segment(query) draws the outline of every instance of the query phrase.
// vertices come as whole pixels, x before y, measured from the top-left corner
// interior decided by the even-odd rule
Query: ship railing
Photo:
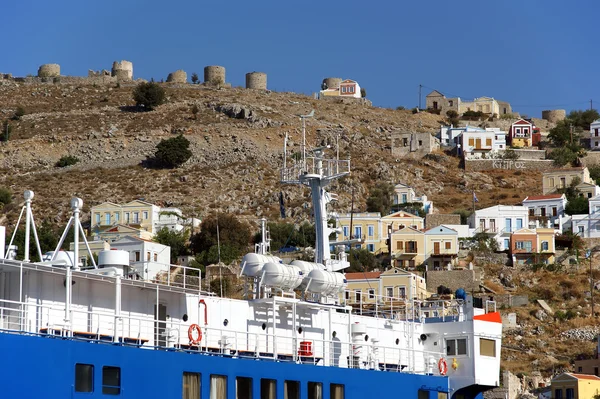
[[[281,169],[281,181],[285,183],[296,184],[300,183],[300,176],[307,175],[318,175],[327,178],[335,178],[350,173],[350,160],[327,159],[314,157],[306,157],[305,163],[300,161]]]
[[[411,299],[406,296],[399,297],[380,295],[368,291],[348,289],[344,291],[342,303],[347,306],[352,306],[356,314],[375,317],[379,317],[392,320],[424,320],[430,318],[438,319],[443,322],[448,321],[457,321],[461,320],[459,316],[464,313],[463,302],[451,299],[443,299],[423,300]]]
[[[199,268],[173,264],[166,264],[150,261],[140,261],[138,262],[132,262],[130,266],[136,269],[143,268],[154,271],[148,274],[149,281],[159,284],[186,289],[191,289],[201,291],[202,280]],[[135,278],[135,275],[126,276],[127,277]]]
[[[252,332],[201,325],[202,337],[198,343],[189,342],[188,331],[191,323],[180,320],[166,320],[112,313],[108,311],[91,311],[81,308],[73,307],[66,318],[64,305],[42,305],[34,303],[0,300],[0,330],[7,332],[26,333],[88,341],[114,343],[158,350],[176,350],[207,353],[229,357],[250,358],[272,361],[302,363],[328,367],[375,369],[412,373],[433,373],[429,365],[434,364],[444,355],[440,352],[426,351],[410,348],[408,343],[380,342],[374,339],[367,341],[362,337],[354,342],[343,341],[335,337],[330,340],[304,336],[301,332],[290,330],[285,332],[291,336],[283,336],[270,332],[271,327]]]

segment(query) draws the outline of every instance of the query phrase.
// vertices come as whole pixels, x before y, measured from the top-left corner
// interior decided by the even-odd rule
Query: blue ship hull
[[[260,378],[277,379],[277,398],[284,398],[284,380],[300,381],[300,399],[307,399],[307,382],[318,382],[323,384],[323,399],[329,399],[329,383],[344,385],[345,399],[394,398],[438,399],[438,392],[448,392],[448,377],[420,375],[395,372],[329,367],[264,360],[233,358],[225,356],[167,350],[144,349],[125,345],[68,339],[57,337],[0,333],[0,346],[4,360],[0,375],[0,398],[106,398],[111,396],[102,393],[102,367],[107,366],[119,367],[121,373],[120,398],[182,398],[182,377],[184,372],[201,373],[201,398],[210,399],[210,375],[227,376],[227,398],[236,398],[236,377],[248,377],[253,379],[253,398],[260,398]],[[75,367],[77,363],[94,365],[92,393],[75,392]]]

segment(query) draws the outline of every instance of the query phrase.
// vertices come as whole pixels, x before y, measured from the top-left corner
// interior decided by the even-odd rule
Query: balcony
[[[493,226],[488,228],[481,226],[479,228],[475,229],[474,233],[477,234],[484,233],[482,234],[487,234],[493,236],[503,233],[505,229],[501,229],[497,227]]]

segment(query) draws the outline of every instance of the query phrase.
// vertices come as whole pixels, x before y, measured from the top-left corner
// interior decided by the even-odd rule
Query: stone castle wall
[[[39,67],[38,72],[38,77],[56,77],[60,76],[60,65],[56,64],[44,64]]]
[[[478,159],[474,160],[464,160],[465,171],[473,172],[476,171],[484,171],[496,169],[513,170],[536,170],[547,171],[555,168],[554,161],[552,160],[512,160],[490,159]]]
[[[226,81],[226,71],[224,67],[220,66],[206,66],[204,69],[204,84],[224,84]]]
[[[251,72],[246,74],[246,88],[249,89],[267,90],[267,77],[266,73],[260,72]]]
[[[177,70],[177,71],[170,73],[167,78],[166,82],[171,83],[186,83],[187,81],[187,74],[185,71],[181,70]]]
[[[542,113],[542,119],[546,120],[553,123],[556,123],[565,119],[566,117],[566,111],[563,109],[558,109],[556,110],[543,110]]]

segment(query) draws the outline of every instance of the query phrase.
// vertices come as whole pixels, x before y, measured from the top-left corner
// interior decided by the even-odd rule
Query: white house
[[[111,243],[111,248],[128,251],[130,255],[130,265],[141,278],[145,280],[154,280],[162,276],[166,277],[170,268],[170,264],[171,248],[156,242],[135,237],[127,236]]]
[[[584,238],[596,238],[600,237],[600,196],[597,196],[589,199],[589,213],[586,215],[572,215],[571,223],[573,232]]]
[[[529,217],[529,228],[543,227],[554,228],[557,232],[562,233],[564,228],[568,230],[571,228],[570,223],[570,216],[564,214],[567,201],[565,194],[547,194],[549,195],[529,196],[522,201],[523,206],[528,209]]]
[[[462,151],[464,159],[476,159],[489,158],[497,152],[506,148],[506,133],[499,130],[493,129],[488,130],[478,129],[479,130],[465,131],[462,135]]]
[[[500,251],[508,250],[510,247],[510,234],[514,231],[521,229],[529,225],[529,216],[528,208],[520,206],[497,205],[492,207],[476,210],[468,219],[469,228],[473,229],[473,234],[481,233],[486,234],[496,239]]]
[[[196,218],[184,218],[181,209],[172,207],[170,208],[161,208],[158,214],[158,219],[155,223],[155,227],[156,231],[166,228],[179,232],[186,228],[190,228],[194,229],[200,227],[200,220]]]
[[[600,120],[595,120],[597,121],[592,122],[590,126],[590,149],[593,150],[600,150]]]
[[[393,205],[399,205],[409,203],[422,203],[422,208],[427,214],[431,214],[433,211],[433,202],[428,200],[427,195],[417,196],[414,189],[408,185],[401,183],[397,183],[394,187]]]
[[[440,141],[441,146],[454,148],[461,143],[461,136],[465,130],[469,129],[469,126],[465,127],[455,127],[452,125],[448,126],[441,126],[437,136]]]
[[[350,79],[346,79],[341,82],[337,88],[327,88],[319,92],[319,97],[326,97],[335,96],[346,97],[361,98],[361,89],[359,84],[355,81]]]
[[[500,130],[500,128],[486,128],[485,130],[489,132],[493,132],[494,134],[493,150],[494,152],[503,151],[506,149],[506,140],[507,132]]]

